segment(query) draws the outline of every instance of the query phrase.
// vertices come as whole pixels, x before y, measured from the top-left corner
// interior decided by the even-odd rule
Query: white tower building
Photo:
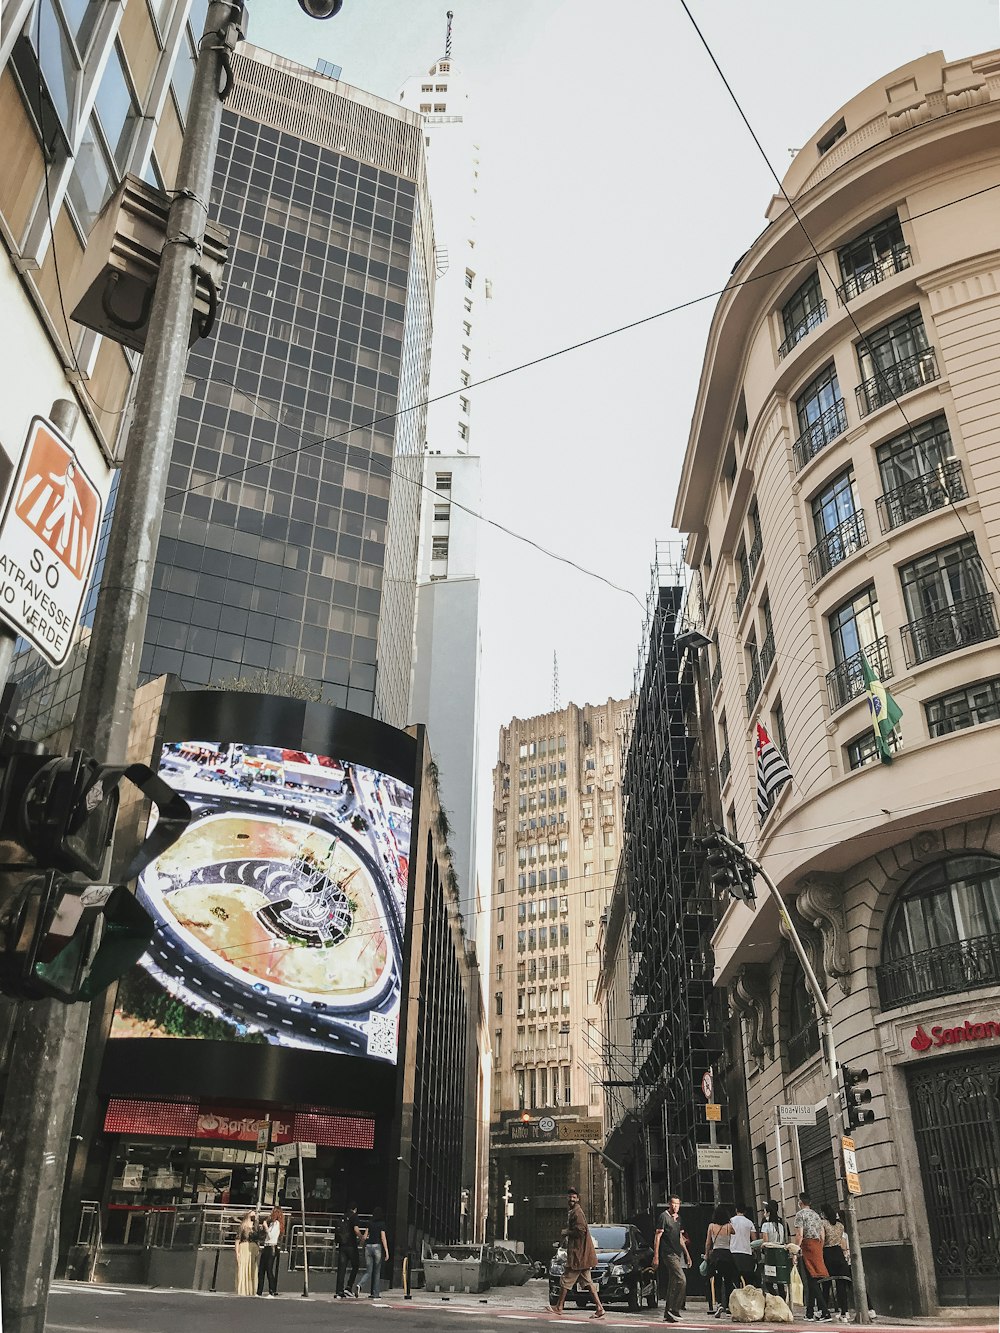
[[[419,565],[414,669],[411,690],[411,718],[426,723],[440,774],[441,799],[452,825],[450,839],[460,886],[461,909],[470,935],[477,934],[476,838],[480,652],[477,522],[466,510],[478,511],[480,500],[480,459],[473,449],[474,396],[461,391],[482,375],[490,284],[483,272],[476,213],[479,183],[479,148],[466,116],[468,97],[464,80],[451,55],[451,12],[444,54],[427,71],[409,78],[400,94],[400,103],[424,117],[430,192],[433,207],[437,277],[433,314],[434,332],[431,365]],[[483,965],[489,955],[480,950]]]

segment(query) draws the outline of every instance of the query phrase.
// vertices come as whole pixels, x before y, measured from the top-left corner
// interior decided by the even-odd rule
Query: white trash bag
[[[788,1305],[784,1299],[775,1294],[767,1293],[765,1297],[764,1312],[764,1319],[769,1322],[779,1322],[790,1323],[794,1321],[794,1317]]]
[[[765,1301],[764,1293],[756,1287],[745,1285],[734,1290],[730,1296],[729,1307],[730,1314],[735,1322],[755,1322],[764,1319]]]

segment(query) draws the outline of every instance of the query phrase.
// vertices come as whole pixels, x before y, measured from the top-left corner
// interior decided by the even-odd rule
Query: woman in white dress
[[[245,1216],[240,1225],[235,1245],[236,1257],[236,1291],[238,1295],[252,1296],[256,1295],[260,1249],[256,1239],[258,1227],[257,1213],[251,1210]]]

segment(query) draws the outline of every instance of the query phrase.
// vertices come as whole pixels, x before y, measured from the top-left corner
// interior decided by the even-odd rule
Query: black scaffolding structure
[[[649,1216],[670,1193],[679,1193],[687,1206],[686,1223],[696,1245],[715,1200],[733,1198],[732,1172],[698,1168],[698,1147],[730,1143],[730,1113],[723,1079],[727,1005],[725,992],[714,990],[711,939],[718,912],[693,841],[716,816],[703,774],[715,775],[716,761],[712,727],[700,723],[709,701],[707,673],[683,633],[700,619],[700,588],[683,584],[681,562],[663,567],[658,549],[635,675],[633,727],[623,766],[624,836],[620,880],[627,897],[633,1048],[632,1129],[623,1178],[631,1183],[624,1202],[635,1214]],[[722,1104],[719,1123],[707,1120],[701,1079],[709,1071],[714,1078],[713,1101]],[[609,1083],[620,1077],[609,1067]]]

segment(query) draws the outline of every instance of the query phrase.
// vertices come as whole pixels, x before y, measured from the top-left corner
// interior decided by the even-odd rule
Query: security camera
[[[309,16],[316,19],[328,19],[338,14],[343,5],[343,0],[299,0],[300,8]]]

